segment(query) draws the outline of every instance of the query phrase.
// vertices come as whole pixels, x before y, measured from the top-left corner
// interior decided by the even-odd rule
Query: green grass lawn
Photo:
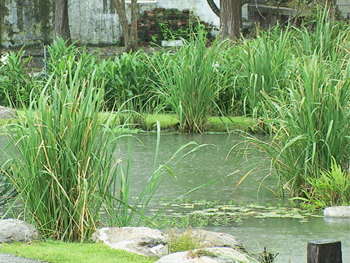
[[[1,244],[0,249],[1,253],[7,253],[31,259],[35,259],[53,263],[94,263],[98,262],[109,263],[115,262],[122,263],[148,263],[155,262],[157,258],[150,258],[127,252],[122,250],[112,249],[105,244],[85,243],[68,243],[56,241],[37,241],[39,242],[25,243],[19,243]]]

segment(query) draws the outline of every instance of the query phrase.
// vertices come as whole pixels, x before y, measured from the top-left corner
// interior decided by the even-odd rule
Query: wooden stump
[[[342,258],[341,243],[340,241],[325,239],[327,240],[312,241],[307,243],[307,263],[342,263]]]

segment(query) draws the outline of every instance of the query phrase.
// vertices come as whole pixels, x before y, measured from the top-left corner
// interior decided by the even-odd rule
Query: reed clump
[[[222,74],[219,73],[220,69],[220,58],[217,51],[220,47],[220,43],[216,42],[209,48],[206,46],[207,42],[206,33],[203,28],[196,34],[192,34],[188,42],[184,40],[184,45],[178,49],[175,54],[165,53],[151,58],[151,63],[156,73],[157,79],[155,91],[163,100],[165,105],[169,107],[171,111],[175,112],[179,119],[179,130],[186,132],[204,132],[208,123],[208,118],[213,112],[215,105],[215,99],[223,88],[221,80]]]
[[[349,133],[350,125],[350,118],[349,103],[350,97],[348,51],[349,40],[345,32],[350,32],[349,27],[341,24],[335,24],[327,19],[327,12],[320,13],[317,22],[317,28],[313,31],[305,28],[297,29],[290,27],[282,30],[269,41],[285,50],[289,50],[291,54],[282,56],[284,60],[280,60],[277,77],[272,69],[273,81],[263,82],[253,81],[250,85],[250,93],[257,94],[259,103],[257,107],[250,103],[248,108],[253,108],[261,118],[265,119],[270,136],[269,140],[260,140],[251,135],[247,136],[248,141],[266,152],[272,159],[272,164],[280,186],[281,194],[287,193],[293,196],[307,196],[316,189],[316,185],[309,182],[319,179],[325,172],[330,171],[333,159],[342,167],[343,175],[348,174],[350,147]],[[254,60],[253,65],[259,65],[265,62],[258,60]],[[265,76],[266,72],[261,69],[259,73]],[[263,86],[268,83],[270,90]],[[273,59],[272,65],[278,60]]]
[[[73,58],[67,66],[67,72],[58,72],[55,79],[52,75],[37,98],[32,96],[30,106],[26,111],[24,117],[19,119],[17,124],[10,125],[12,131],[9,135],[11,142],[9,149],[14,151],[2,168],[17,190],[24,205],[24,217],[32,219],[44,234],[59,239],[73,241],[82,241],[91,235],[100,220],[99,212],[106,196],[112,193],[111,184],[116,180],[114,175],[120,161],[112,154],[117,140],[112,131],[103,123],[99,122],[98,114],[103,102],[103,87],[95,87],[95,74],[86,79],[78,78],[81,67],[81,61],[75,63]],[[77,70],[71,71],[73,66],[77,66]]]

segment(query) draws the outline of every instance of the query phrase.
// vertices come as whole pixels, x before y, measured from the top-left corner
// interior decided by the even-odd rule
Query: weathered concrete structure
[[[41,45],[51,42],[53,37],[53,13],[54,0],[2,0],[0,3],[0,45],[6,47],[28,45]],[[110,0],[104,0],[100,1],[92,0],[69,0],[69,16],[70,28],[73,41],[77,41],[82,44],[113,44],[121,37],[121,29],[119,25],[119,20],[114,7]],[[219,26],[219,18],[215,15],[207,4],[205,0],[163,0],[149,1],[149,0],[139,4],[139,11],[151,10],[157,7],[168,8],[188,9],[198,16],[202,20],[210,24]]]
[[[48,43],[52,40],[53,24],[53,17],[52,0],[0,0],[0,45],[5,47],[14,46],[20,46],[26,44]]]
[[[0,46],[5,47],[29,45],[43,45],[51,42],[53,38],[53,29],[54,0],[0,0]],[[112,3],[111,0],[69,0],[68,4],[71,35],[73,41],[77,41],[82,44],[114,44],[120,39],[121,33],[118,16]],[[176,8],[180,10],[188,9],[198,16],[202,21],[217,27],[219,26],[220,20],[209,7],[206,0],[139,0],[139,10],[141,14],[146,10],[152,10],[156,8]],[[337,4],[344,17],[350,19],[350,5],[348,0],[337,0]],[[248,18],[248,8],[245,4],[242,9],[242,14],[244,18]],[[218,6],[221,0],[215,0]]]

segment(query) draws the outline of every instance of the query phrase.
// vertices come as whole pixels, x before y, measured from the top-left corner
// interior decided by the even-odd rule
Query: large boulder
[[[334,206],[332,207],[328,207],[324,209],[324,217],[343,217],[350,218],[350,206]]]
[[[178,252],[167,255],[159,259],[156,263],[250,263],[249,259],[242,253],[234,249],[225,247],[210,247],[212,248],[198,249],[188,251]]]
[[[161,257],[167,254],[166,241],[166,237],[162,232],[158,230],[145,227],[106,227],[98,230],[92,235],[92,239],[96,242],[102,242],[108,245],[112,248],[125,250],[131,252],[150,257],[153,256]]]
[[[18,242],[25,241],[29,241],[36,240],[40,238],[39,234],[36,228],[32,225],[25,222],[21,220],[15,219],[6,219],[4,220],[0,220],[0,243]]]
[[[245,250],[242,244],[232,235],[225,233],[216,232],[203,230],[204,229],[193,229],[189,231],[189,235],[199,241],[198,242],[200,247],[227,247],[232,248],[238,250],[245,251]]]
[[[17,115],[17,111],[14,109],[2,106],[0,106],[0,119],[4,119],[11,118],[15,117]]]

